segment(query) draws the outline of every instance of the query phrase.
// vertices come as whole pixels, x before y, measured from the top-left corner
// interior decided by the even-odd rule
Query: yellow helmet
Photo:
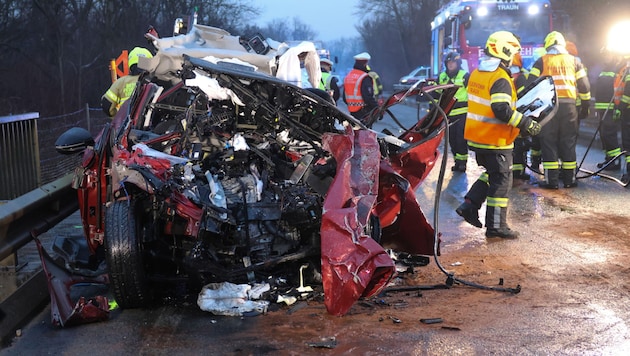
[[[566,46],[566,42],[563,35],[560,32],[556,31],[551,31],[545,38],[544,42],[544,46],[547,50],[550,47],[554,45]]]
[[[516,53],[520,52],[521,48],[519,40],[514,34],[508,31],[497,31],[489,36],[485,49],[486,54],[503,60],[509,62]]]
[[[139,47],[135,47],[129,52],[128,57],[128,67],[130,67],[138,63],[139,57],[141,57],[152,58],[153,56],[150,51],[145,48]]]

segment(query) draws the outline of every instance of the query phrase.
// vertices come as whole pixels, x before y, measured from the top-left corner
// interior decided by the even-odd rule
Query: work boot
[[[478,228],[482,228],[482,224],[479,219],[478,213],[478,209],[470,203],[464,202],[456,209],[456,213],[465,219],[465,221],[474,226]]]
[[[518,238],[519,235],[517,231],[512,230],[508,227],[503,227],[499,228],[487,228],[487,229],[485,234],[487,238],[491,238],[495,237],[507,239],[514,239]]]
[[[559,187],[560,186],[556,183],[548,183],[543,181],[539,181],[538,184],[539,187],[543,189],[558,189]]]
[[[564,188],[574,188],[578,186],[577,180],[575,176],[575,169],[562,169],[561,172],[563,183]]]
[[[454,166],[450,169],[454,172],[466,172],[467,165],[467,161],[456,160]]]
[[[597,168],[603,168],[603,170],[610,171],[616,171],[620,169],[621,167],[621,163],[620,165],[619,159],[615,159],[614,162],[610,163],[612,160],[613,162],[614,157],[609,157],[607,156],[604,162],[597,163]]]
[[[538,184],[539,187],[545,189],[558,189],[558,183],[560,174],[560,170],[558,169],[548,169],[544,172],[545,176],[545,180],[543,181],[539,181]]]
[[[542,162],[542,157],[539,155],[535,155],[537,156],[531,156],[531,169],[539,173],[541,172],[540,167],[540,166]]]

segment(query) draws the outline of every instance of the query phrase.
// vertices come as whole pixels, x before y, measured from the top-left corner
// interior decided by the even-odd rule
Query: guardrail
[[[22,247],[31,241],[33,234],[38,235],[44,233],[79,209],[76,191],[71,186],[73,174],[68,174],[63,177],[10,201],[0,206],[0,262],[14,254]],[[25,322],[34,312],[38,310],[50,300],[44,273],[40,270],[18,288],[17,291],[0,303],[0,337],[3,341],[15,333],[15,329]]]
[[[0,181],[4,183],[0,187],[0,199],[5,200],[13,199],[28,192],[42,184],[41,179],[38,132],[37,121],[40,117],[38,112],[24,114],[0,117],[0,168]]]

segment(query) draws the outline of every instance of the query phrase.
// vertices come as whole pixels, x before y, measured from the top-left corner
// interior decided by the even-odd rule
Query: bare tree
[[[266,37],[279,41],[306,40],[314,40],[318,34],[311,27],[303,22],[299,18],[295,17],[290,21],[280,18],[274,19],[265,26],[263,30]]]
[[[437,10],[444,1],[434,0],[365,0],[361,5],[362,22],[358,29],[365,44],[365,48],[371,53],[374,66],[378,70],[385,85],[391,84],[401,75],[407,72],[414,67],[428,62],[430,57],[430,42],[431,34],[430,24]]]

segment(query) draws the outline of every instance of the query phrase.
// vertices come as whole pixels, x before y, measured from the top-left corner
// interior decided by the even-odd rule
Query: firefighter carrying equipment
[[[492,102],[508,102],[513,109],[517,99],[514,84],[507,71],[500,69],[492,72],[477,71],[477,75],[471,76],[468,87],[468,113],[466,121],[464,137],[469,142],[469,146],[485,149],[513,149],[513,143],[520,131],[517,127],[523,125],[526,121],[528,127],[532,120],[528,118],[524,120],[524,116],[519,112],[514,110],[508,123],[496,118],[491,106]],[[507,80],[512,88],[512,95],[501,93],[493,95],[490,92],[491,85],[501,78]]]

